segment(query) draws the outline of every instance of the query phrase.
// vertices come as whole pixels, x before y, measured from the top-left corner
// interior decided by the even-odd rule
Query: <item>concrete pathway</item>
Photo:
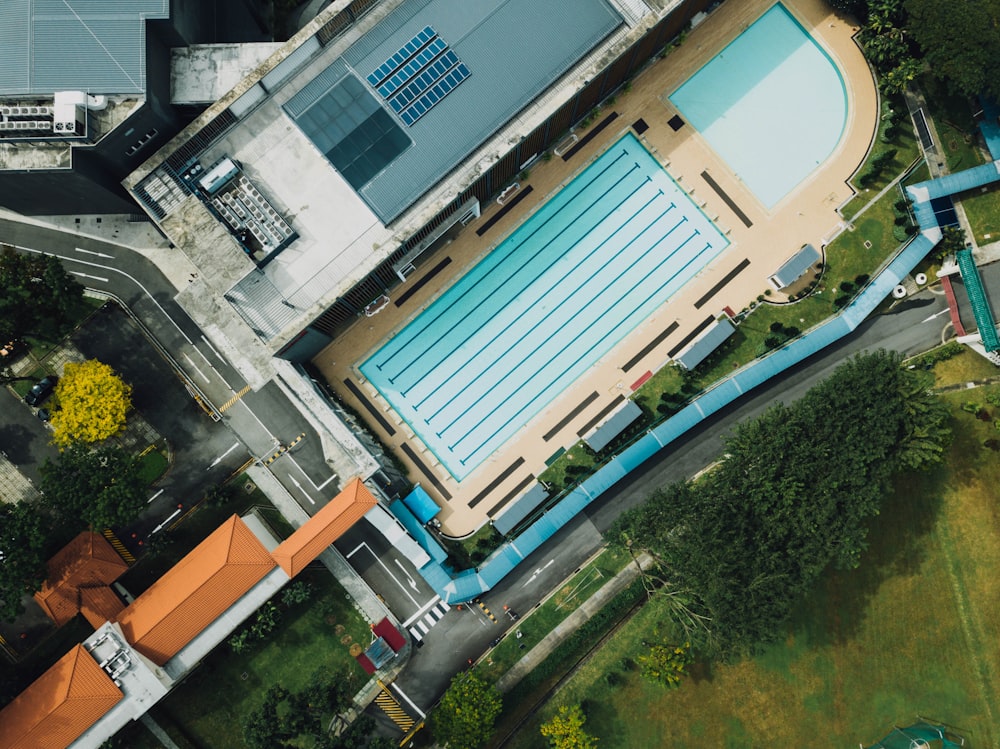
[[[587,621],[637,578],[639,573],[634,564],[630,564],[606,583],[556,627],[499,679],[497,686],[501,693],[509,692],[529,673],[554,651],[563,642],[574,633]],[[653,558],[643,553],[638,558],[639,563],[644,570],[653,565]]]
[[[180,749],[180,747],[175,743],[161,726],[147,713],[141,716],[140,720],[145,726],[156,738],[165,749]]]

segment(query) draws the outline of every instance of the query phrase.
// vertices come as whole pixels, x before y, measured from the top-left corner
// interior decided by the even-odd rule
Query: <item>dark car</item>
[[[25,402],[32,406],[38,406],[48,398],[52,393],[58,379],[56,376],[49,375],[44,378],[34,385],[24,397]]]

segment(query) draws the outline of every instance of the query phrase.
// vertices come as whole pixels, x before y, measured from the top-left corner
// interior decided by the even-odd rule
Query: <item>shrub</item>
[[[846,294],[850,294],[854,292],[855,288],[854,284],[850,281],[845,280],[841,282],[839,286],[840,290]]]
[[[775,321],[769,326],[769,330],[774,333],[781,333],[784,328],[783,324],[779,321]]]
[[[863,287],[870,280],[870,276],[867,274],[861,274],[856,276],[854,280],[855,285],[859,287]]]

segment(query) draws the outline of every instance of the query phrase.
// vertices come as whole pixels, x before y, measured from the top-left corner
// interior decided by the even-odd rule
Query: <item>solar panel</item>
[[[378,87],[378,91],[386,100],[396,91],[407,83],[419,72],[428,65],[448,47],[441,38],[435,38],[430,44],[416,55],[393,75]],[[450,52],[448,54],[455,54]]]
[[[409,41],[367,77],[368,83],[374,87],[378,87],[397,70],[402,66],[420,50],[437,36],[432,27],[427,26]]]
[[[398,113],[425,91],[429,89],[459,63],[458,57],[453,51],[449,50],[420,74],[408,85],[388,100],[394,111]]]
[[[468,69],[463,63],[459,63],[455,68],[448,73],[439,81],[413,102],[410,106],[399,113],[401,119],[407,126],[411,126],[427,113],[435,105],[452,91],[462,82],[469,77],[470,73]]]

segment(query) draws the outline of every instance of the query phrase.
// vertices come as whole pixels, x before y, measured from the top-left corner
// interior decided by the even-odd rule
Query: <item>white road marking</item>
[[[427,623],[428,627],[433,627],[437,620],[428,613],[423,616],[423,621]]]
[[[417,621],[416,626],[421,630],[423,634],[427,634],[430,628],[422,621]]]
[[[287,455],[288,458],[296,467],[309,482],[313,487],[313,488],[318,490],[319,488],[311,478],[305,471],[297,462],[292,455]]]
[[[413,590],[418,590],[417,585],[412,577],[408,574],[403,566],[400,561],[396,558],[395,563],[401,570],[408,581],[408,583]]]
[[[95,276],[80,272],[74,271],[70,271],[71,274],[88,279],[97,280],[105,283],[109,282],[107,278]]]
[[[161,312],[168,321],[177,329],[180,334],[189,344],[194,345],[175,320],[167,314],[167,313],[145,286],[129,273],[113,267],[78,259],[73,257],[56,253],[43,251],[22,246],[15,245],[16,249],[37,254],[49,255],[62,258],[71,262],[111,271],[124,276],[129,279],[144,292],[149,299]]]
[[[346,556],[349,558],[363,547],[375,558],[376,562],[380,565],[411,601],[416,606],[420,606],[410,594],[399,580],[393,574],[389,568],[373,550],[369,547],[367,543],[363,542]]]
[[[147,503],[150,503],[163,493],[164,489],[161,489],[158,491],[152,496],[147,500]]]
[[[326,481],[316,487],[317,490],[322,490],[326,486],[337,478],[337,474],[333,473]]]
[[[554,563],[554,559],[551,559],[542,567],[536,569],[532,576],[521,586],[524,587],[533,582],[540,575],[543,570],[547,568]]]
[[[93,251],[77,247],[78,248],[73,248],[78,252],[83,253],[103,258],[114,259],[114,256],[106,254],[101,252]]]
[[[183,355],[190,365],[201,377],[206,383],[210,382],[209,378],[201,371],[187,353],[184,353]]]
[[[921,321],[921,323],[926,323],[931,321],[940,316],[948,313],[950,309],[944,309],[928,317]]]
[[[205,335],[201,335],[201,338],[209,348],[215,355],[223,364],[227,364],[226,360],[222,356],[215,348],[209,340]]]
[[[303,487],[294,477],[289,474],[289,478],[302,493],[310,503],[314,505],[315,502],[306,491]]]
[[[225,452],[220,456],[214,460],[206,470],[209,470],[219,464],[223,459],[240,446],[240,442],[237,442]]]
[[[396,683],[392,683],[391,685],[404,700],[420,715],[421,719],[426,718],[426,714],[418,708]]]
[[[436,596],[419,608],[419,610],[403,623],[402,627],[407,627],[424,614],[430,607],[435,605],[441,600],[439,596]]]
[[[169,516],[162,522],[152,530],[150,535],[154,534],[158,532],[164,528],[172,519],[183,511],[179,508],[178,508]]]

